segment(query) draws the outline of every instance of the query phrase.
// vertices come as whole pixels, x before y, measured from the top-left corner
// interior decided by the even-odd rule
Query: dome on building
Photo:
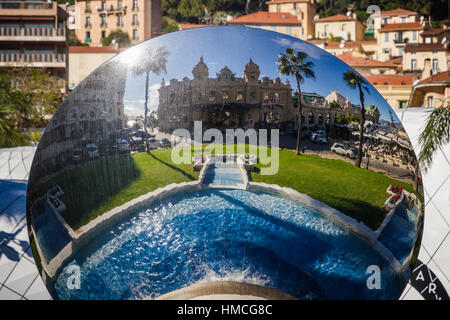
[[[248,63],[246,65],[244,71],[244,77],[246,81],[253,80],[258,80],[260,73],[260,71],[258,65],[253,62],[251,58],[250,58]]]
[[[203,58],[202,56],[197,64],[193,69],[192,74],[193,72],[194,79],[198,80],[207,79],[209,76],[209,71],[207,65],[204,63]]]

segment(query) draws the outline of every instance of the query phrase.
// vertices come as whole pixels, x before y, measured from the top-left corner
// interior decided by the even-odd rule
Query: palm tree
[[[144,117],[144,130],[147,137],[147,128],[148,116],[147,118],[148,109],[149,81],[150,73],[157,75],[161,74],[162,72],[166,73],[167,57],[169,53],[163,46],[154,50],[151,48],[145,48],[143,53],[140,56],[134,71],[138,75],[145,74],[145,101],[144,108],[145,106]],[[146,148],[148,154],[150,152],[148,144],[146,139]]]
[[[450,102],[447,102],[446,106],[443,104],[439,107],[431,111],[427,119],[427,123],[419,138],[419,142],[422,146],[422,149],[419,155],[419,161],[423,166],[424,170],[427,171],[432,163],[432,158],[437,149],[450,141]]]
[[[343,77],[348,86],[354,89],[358,88],[359,92],[360,102],[361,108],[360,112],[361,116],[360,123],[360,128],[359,143],[358,154],[357,158],[355,162],[355,166],[360,167],[362,159],[362,152],[363,138],[365,119],[365,112],[366,112],[364,104],[364,90],[369,94],[368,88],[368,84],[364,78],[359,74],[353,70],[349,69],[345,71],[345,72]]]
[[[308,54],[304,52],[295,52],[295,50],[291,48],[285,49],[285,53],[281,53],[277,61],[280,74],[288,76],[295,76],[297,85],[298,95],[298,128],[297,137],[296,154],[299,155],[300,153],[300,141],[301,137],[302,117],[302,110],[301,99],[302,95],[301,91],[300,84],[304,82],[305,78],[310,78],[315,79],[315,75],[312,69],[314,67],[314,63],[310,61],[306,62],[308,58]]]

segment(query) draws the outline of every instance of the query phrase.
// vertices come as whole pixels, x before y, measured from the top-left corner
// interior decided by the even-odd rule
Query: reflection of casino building
[[[259,67],[251,59],[244,68],[244,78],[237,78],[229,68],[225,67],[218,73],[216,78],[210,78],[207,66],[202,58],[192,71],[194,79],[185,78],[181,81],[172,78],[168,86],[163,82],[159,91],[159,98],[158,117],[161,131],[171,131],[177,128],[193,129],[193,121],[203,121],[203,128],[235,128],[240,127],[244,128],[259,126],[264,127],[269,124],[277,126],[292,119],[295,111],[292,107],[291,88],[288,82],[282,84],[279,78],[272,80],[265,76],[259,81],[260,72]]]
[[[118,130],[122,129],[126,121],[123,100],[125,88],[127,67],[119,62],[113,61],[95,71],[72,92],[62,104],[47,127],[39,146],[41,152],[37,153],[44,159],[49,158],[66,151],[70,151],[74,148],[84,148],[86,142],[98,143],[113,139]]]
[[[173,78],[167,86],[163,80],[159,92],[159,100],[158,115],[160,131],[170,132],[178,128],[192,129],[194,121],[202,121],[204,128],[265,128],[269,127],[285,129],[296,127],[298,121],[296,96],[292,97],[292,90],[288,81],[282,84],[279,78],[272,80],[265,76],[259,81],[260,69],[251,59],[244,68],[244,78],[237,78],[229,68],[225,67],[218,73],[216,78],[210,78],[208,68],[201,57],[199,62],[192,71],[194,79],[185,78],[180,81]],[[325,98],[314,93],[302,93],[302,118],[304,127],[321,127],[336,124],[339,116],[355,115],[360,116],[359,106],[354,106],[338,92],[333,91]],[[379,113],[377,107],[367,108],[366,119],[378,123]]]

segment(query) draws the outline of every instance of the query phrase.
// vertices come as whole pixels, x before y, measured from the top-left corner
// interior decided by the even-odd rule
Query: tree
[[[360,130],[359,143],[358,154],[357,158],[355,162],[355,166],[360,167],[362,159],[362,151],[363,139],[365,120],[365,112],[366,112],[364,104],[364,91],[369,93],[368,89],[368,85],[365,79],[359,74],[351,69],[347,69],[344,73],[343,79],[349,87],[353,89],[357,88],[359,92],[360,102],[361,107],[360,108],[360,113],[361,117],[360,122]]]
[[[300,153],[301,128],[302,124],[302,108],[301,101],[302,95],[301,91],[300,84],[304,82],[305,78],[315,79],[315,75],[313,69],[314,63],[310,61],[306,61],[308,58],[308,54],[304,52],[295,52],[295,50],[291,48],[285,49],[285,53],[281,53],[277,62],[279,71],[282,75],[291,76],[295,76],[296,80],[298,95],[297,94],[298,116],[298,128],[297,137],[296,154],[299,155]]]
[[[113,42],[113,40],[122,48],[130,45],[130,39],[128,33],[125,32],[121,30],[114,30],[106,37],[101,40],[102,41],[102,45],[106,46],[110,46]]]
[[[432,158],[438,148],[439,148],[450,141],[450,102],[447,102],[446,106],[443,105],[431,111],[427,119],[427,123],[419,138],[419,142],[422,147],[422,149],[419,155],[419,161],[423,166],[424,170],[427,171],[432,163]]]
[[[167,57],[169,53],[164,47],[160,47],[155,50],[147,46],[141,54],[136,66],[134,69],[135,74],[140,75],[145,74],[145,91],[144,130],[147,134],[148,119],[147,115],[148,111],[149,85],[149,81],[150,73],[157,75],[161,74],[162,72],[166,73]],[[147,153],[151,153],[147,142],[146,144]]]

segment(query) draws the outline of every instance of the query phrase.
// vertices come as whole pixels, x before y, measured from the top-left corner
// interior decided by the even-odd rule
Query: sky
[[[259,66],[261,74],[260,79],[264,76],[274,79],[279,76],[283,82],[288,78],[295,91],[295,78],[280,75],[276,62],[280,53],[289,48],[306,52],[314,65],[315,79],[306,79],[301,88],[303,92],[314,92],[325,97],[333,90],[340,92],[344,97],[348,97],[353,104],[359,105],[359,99],[358,90],[349,88],[342,79],[345,71],[350,67],[336,57],[321,49],[307,42],[282,34],[257,28],[225,26],[227,27],[204,27],[170,33],[141,43],[121,53],[112,60],[118,60],[129,65],[124,99],[125,111],[128,115],[143,114],[145,93],[145,75],[137,76],[132,69],[139,64],[139,57],[147,47],[153,49],[164,47],[169,53],[167,67],[167,72],[159,75],[150,73],[149,110],[155,110],[158,105],[158,89],[163,78],[167,82],[174,78],[180,80],[186,76],[192,79],[192,70],[202,56],[209,69],[210,78],[215,78],[217,72],[226,66],[236,73],[236,77],[243,77],[243,71],[250,58]],[[390,107],[381,95],[369,84],[369,94],[365,93],[365,104],[375,105],[380,109],[381,119],[390,121],[389,111]]]

